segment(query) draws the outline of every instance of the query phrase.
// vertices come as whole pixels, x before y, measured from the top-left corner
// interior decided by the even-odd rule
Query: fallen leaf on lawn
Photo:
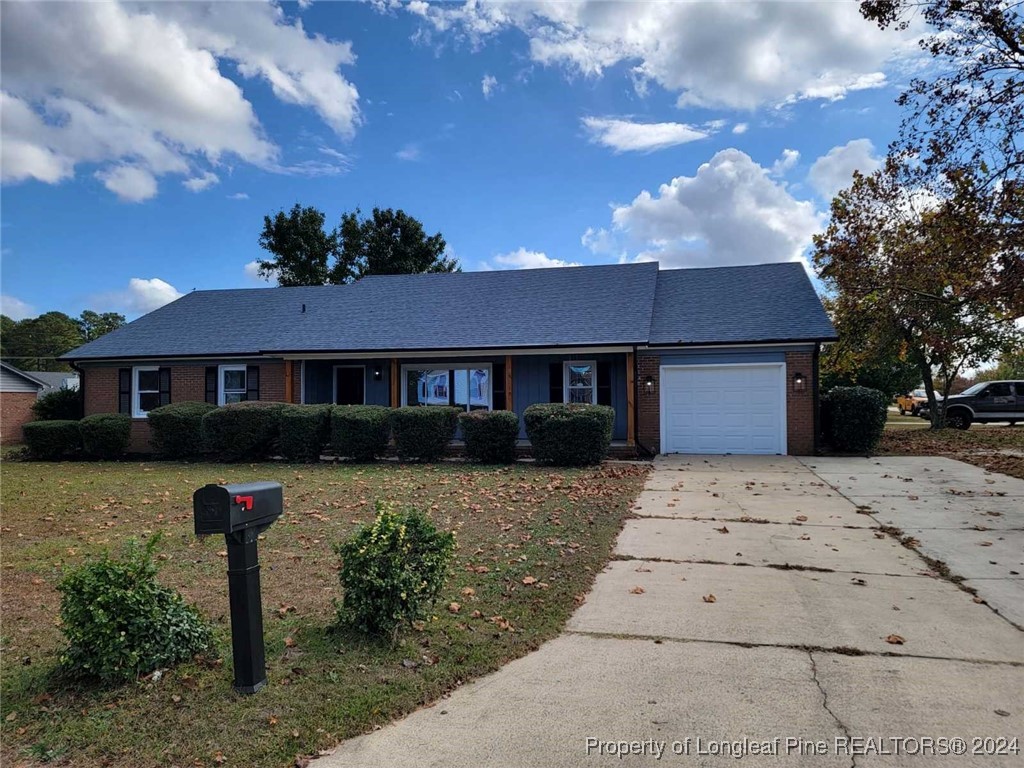
[[[284,645],[289,648],[296,646],[296,641],[291,636],[287,636],[284,641]]]
[[[709,593],[708,595],[702,596],[702,601],[706,603],[715,603],[717,599],[715,595]]]
[[[532,576],[527,576],[522,579],[522,583],[525,585],[531,585],[536,583],[537,579]]]
[[[470,587],[466,587],[461,590],[461,594],[466,597],[471,597],[475,595],[475,589]]]
[[[453,613],[458,613],[461,609],[461,605],[457,602],[451,602],[448,607],[449,612],[455,614]]]
[[[485,574],[489,572],[489,567],[480,565],[476,567],[474,571],[479,574]]]
[[[278,724],[278,720],[276,716],[269,716],[268,719],[268,723],[270,726],[274,726]]]
[[[628,591],[632,594],[645,594],[645,589],[641,586],[635,586]]]
[[[905,639],[901,636],[897,634],[889,634],[885,639],[886,643],[897,645],[901,645],[905,643]]]
[[[217,764],[223,764],[227,759],[221,751],[216,751],[213,756],[213,761]]]
[[[13,722],[17,717],[17,713],[12,711],[12,712],[8,714],[5,718],[7,722]]]
[[[481,618],[482,614],[480,610],[474,610],[471,615],[471,618]]]
[[[176,704],[181,702],[182,700],[181,696],[176,694],[175,694],[171,696],[171,698],[172,702]]]
[[[416,631],[421,632],[425,630],[426,626],[426,622],[422,620],[414,620],[412,623],[412,628]]]
[[[220,557],[227,557],[227,550],[217,551],[217,556]]]

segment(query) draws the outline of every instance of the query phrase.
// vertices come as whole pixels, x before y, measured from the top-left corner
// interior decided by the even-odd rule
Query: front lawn
[[[612,464],[597,469],[559,470],[520,465],[490,469],[454,464],[422,466],[224,465],[164,463],[25,463],[4,461],[2,491],[2,648],[1,763],[9,765],[54,761],[61,765],[200,766],[283,766],[435,700],[453,688],[531,650],[558,633],[610,555],[612,544],[645,477],[644,466]],[[55,675],[61,643],[56,586],[63,569],[105,549],[160,532],[161,581],[182,591],[214,625],[219,662],[187,664],[158,676],[109,691],[74,685]],[[459,547],[449,583],[427,626],[406,632],[399,647],[391,648],[333,630],[333,600],[340,595],[332,545],[373,515],[373,502],[379,498],[424,509],[439,526],[456,532]],[[260,547],[269,686],[252,697],[233,694],[224,537],[196,538],[192,532],[191,493],[207,482],[243,482],[276,479],[285,485],[286,515],[267,531]]]
[[[1011,427],[1003,425],[973,425],[969,430],[947,429],[936,431],[927,428],[919,429],[885,429],[877,452],[881,455],[945,456],[977,465],[993,471],[1024,479],[1024,426]],[[927,422],[919,420],[927,427]]]

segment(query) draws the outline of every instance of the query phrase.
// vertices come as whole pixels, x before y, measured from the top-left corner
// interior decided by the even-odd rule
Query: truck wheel
[[[904,407],[903,406],[899,406],[898,410],[900,416],[904,416],[906,415],[906,411]]]
[[[968,430],[971,424],[971,415],[959,410],[947,415],[946,420],[947,426],[957,429],[964,430]]]

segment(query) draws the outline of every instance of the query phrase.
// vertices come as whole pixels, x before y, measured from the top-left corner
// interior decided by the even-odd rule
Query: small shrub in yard
[[[347,540],[334,548],[341,559],[339,574],[343,595],[338,611],[341,623],[368,634],[386,637],[394,641],[400,628],[411,621],[422,619],[443,588],[455,548],[453,533],[439,531],[425,515],[415,510],[399,513],[378,501],[376,518],[372,524],[362,526]]]
[[[72,456],[82,448],[82,439],[78,421],[64,420],[35,421],[23,425],[23,436],[30,458],[44,460],[58,460]]]
[[[473,461],[490,464],[511,463],[516,460],[516,444],[519,432],[519,417],[512,411],[489,411],[481,410],[460,414],[459,423],[465,443],[467,457]]]
[[[83,417],[83,407],[81,391],[62,387],[42,395],[32,404],[32,411],[35,419],[40,421],[63,420],[77,420]]]
[[[524,414],[525,428],[532,447],[533,456],[539,462],[562,466],[581,466],[600,463],[606,456],[611,443],[614,418],[614,410],[609,406],[578,404],[536,404],[527,408]]]
[[[131,428],[131,418],[126,414],[96,414],[84,418],[79,423],[82,442],[85,453],[92,458],[107,460],[120,458],[127,452]]]
[[[153,553],[159,537],[152,537],[143,548],[131,540],[120,560],[106,556],[69,571],[58,586],[61,596],[61,629],[69,644],[61,656],[61,665],[73,676],[92,678],[108,684],[123,683],[155,670],[186,660],[207,649],[211,639],[210,630],[193,607],[186,604],[180,594],[157,583]]]
[[[331,432],[330,443],[331,451],[335,456],[353,459],[357,461],[372,461],[386,452],[391,429],[390,422],[390,409],[384,406],[356,405],[332,407],[330,420]]]
[[[426,462],[438,460],[442,457],[454,436],[458,417],[463,411],[457,408],[445,406],[409,406],[391,410],[391,423],[398,455],[401,460],[419,459]]]
[[[330,435],[330,417],[332,405],[285,405],[280,409],[279,416],[280,421],[278,445],[278,449],[282,456],[290,461],[317,462]]]
[[[227,405],[211,411],[202,417],[202,438],[207,449],[215,459],[226,462],[247,461],[258,461],[268,458],[274,452],[279,432],[280,413],[285,404],[259,401],[252,401]]]
[[[201,429],[203,416],[217,408],[214,404],[198,401],[185,401],[159,407],[148,412],[148,420],[152,436],[151,442],[158,454],[166,458],[175,459],[195,458],[204,452]]]
[[[826,436],[831,446],[838,451],[856,453],[868,453],[876,448],[883,434],[887,413],[888,398],[883,392],[865,387],[835,387],[822,397],[823,422],[826,426]]]

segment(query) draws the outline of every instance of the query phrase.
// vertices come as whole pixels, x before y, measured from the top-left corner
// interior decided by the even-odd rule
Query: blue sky
[[[900,118],[893,100],[916,65],[912,33],[880,32],[857,15],[855,3],[599,4],[575,3],[445,4],[340,3],[99,5],[5,4],[3,32],[2,311],[17,318],[44,311],[117,310],[134,317],[192,289],[263,286],[251,272],[263,216],[299,202],[323,209],[331,222],[355,207],[401,207],[444,236],[466,270],[657,259],[663,268],[794,260],[806,255],[811,235],[825,223],[828,200],[856,168],[870,172],[894,135]]]

